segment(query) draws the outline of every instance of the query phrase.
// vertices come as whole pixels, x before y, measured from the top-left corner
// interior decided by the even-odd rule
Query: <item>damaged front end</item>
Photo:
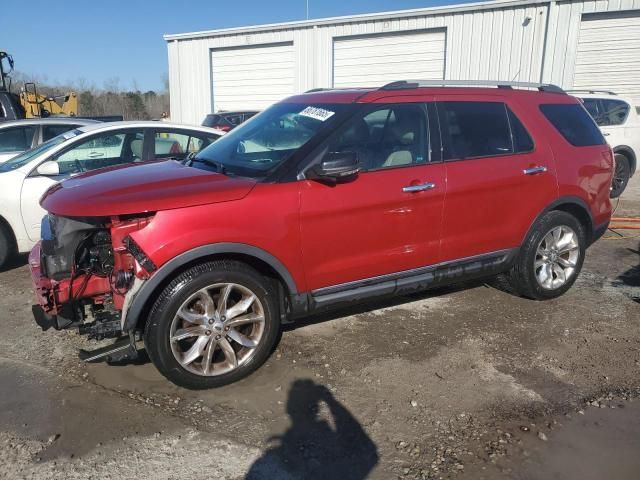
[[[132,216],[71,218],[49,214],[42,219],[41,240],[31,251],[29,262],[37,303],[33,308],[35,320],[43,330],[77,328],[80,334],[87,335],[89,339],[119,338],[123,336],[123,328],[127,308],[140,287],[156,268],[154,264],[135,243],[129,235],[146,227],[152,220],[154,214],[144,214]],[[136,340],[130,334],[131,345]]]

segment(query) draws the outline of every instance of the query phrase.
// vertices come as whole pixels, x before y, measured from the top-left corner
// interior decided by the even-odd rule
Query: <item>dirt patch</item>
[[[80,364],[76,350],[93,346],[71,332],[41,332],[29,316],[32,299],[28,272],[24,263],[0,274],[0,320],[2,324],[0,371],[0,460],[5,478],[112,478],[135,475],[162,478],[214,478],[238,480],[258,466],[264,478],[315,478],[303,465],[325,465],[335,478],[474,478],[572,478],[561,466],[582,474],[577,455],[595,459],[598,451],[616,461],[618,479],[638,468],[631,450],[640,412],[625,402],[637,395],[640,375],[640,239],[608,235],[589,249],[582,274],[574,288],[560,299],[541,303],[519,298],[481,282],[384,301],[305,320],[286,330],[280,344],[267,364],[246,380],[221,389],[194,393],[170,385],[150,364],[117,366]],[[622,198],[618,212],[636,215],[640,210],[640,176]],[[333,448],[356,437],[367,446],[351,471],[350,447]],[[585,400],[608,405],[608,410],[585,406]],[[297,395],[295,385],[309,385],[307,394]],[[626,398],[609,394],[627,391]],[[616,402],[627,405],[621,414]]]

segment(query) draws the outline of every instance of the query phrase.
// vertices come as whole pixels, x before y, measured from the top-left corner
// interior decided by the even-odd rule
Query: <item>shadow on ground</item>
[[[367,478],[379,460],[377,447],[354,417],[333,395],[325,386],[317,384],[310,379],[294,381],[289,392],[286,410],[290,418],[291,425],[283,435],[269,438],[269,442],[276,442],[274,446],[266,450],[260,458],[254,462],[246,476],[246,480],[264,480],[276,478],[299,478],[307,480],[324,479],[359,480]]]
[[[631,295],[630,294],[631,299],[637,303],[640,303],[640,244],[637,250],[629,249],[629,251],[638,255],[638,265],[635,266],[622,273],[617,280],[623,284],[630,287],[637,287]]]

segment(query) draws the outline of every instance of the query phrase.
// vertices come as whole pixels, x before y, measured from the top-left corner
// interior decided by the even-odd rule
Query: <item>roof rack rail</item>
[[[591,89],[573,89],[569,90],[566,90],[567,93],[577,93],[598,94],[604,94],[617,96],[617,93],[616,93],[612,91],[605,90]]]
[[[325,88],[321,87],[319,88],[314,88],[304,92],[305,94],[308,93],[313,93],[327,91],[336,90],[332,88]]]
[[[565,93],[565,91],[556,85],[550,84],[522,82],[499,81],[491,80],[410,80],[408,81],[398,81],[387,84],[380,88],[380,90],[393,90],[423,87],[446,87],[450,86],[461,87],[481,87],[494,86],[498,88],[508,89],[517,88],[523,88],[536,89],[542,92]]]

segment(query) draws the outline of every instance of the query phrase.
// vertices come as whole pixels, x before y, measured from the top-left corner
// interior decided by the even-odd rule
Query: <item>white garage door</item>
[[[212,50],[212,70],[214,111],[226,110],[262,109],[294,93],[294,58],[293,43],[216,50]]]
[[[392,81],[407,79],[430,79],[439,80],[444,78],[445,58],[445,31],[430,31],[428,32],[413,32],[405,34],[394,34],[338,39],[334,40],[334,52],[333,79],[335,88],[364,86],[369,87],[381,86]]]
[[[574,88],[598,89],[611,90],[619,94],[634,97],[640,100],[640,11],[636,11],[622,15],[618,15],[614,18],[590,17],[584,17],[581,23],[574,81]]]

